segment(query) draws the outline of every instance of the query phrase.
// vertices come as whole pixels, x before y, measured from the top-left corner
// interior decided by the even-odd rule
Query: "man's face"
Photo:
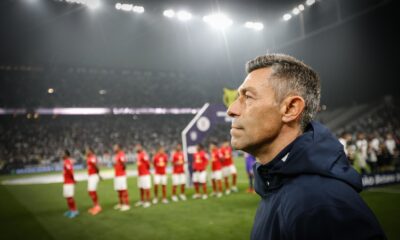
[[[272,143],[279,133],[282,126],[282,116],[279,105],[276,101],[274,91],[269,82],[269,78],[272,72],[271,68],[262,68],[252,71],[246,78],[238,90],[239,94],[237,99],[232,103],[228,110],[228,115],[234,118],[233,119],[230,134],[231,132],[231,144],[233,148],[243,150],[254,154],[258,149],[266,144]]]

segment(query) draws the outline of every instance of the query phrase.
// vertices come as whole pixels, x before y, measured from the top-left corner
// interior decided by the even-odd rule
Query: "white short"
[[[173,174],[172,177],[172,181],[173,185],[181,185],[186,183],[186,175],[183,173],[179,173],[181,174]]]
[[[223,177],[227,177],[233,174],[236,174],[237,172],[235,165],[232,164],[232,165],[227,166],[222,168],[222,173]]]
[[[99,181],[99,176],[97,174],[93,174],[88,176],[88,191],[95,191],[97,190],[97,186]]]
[[[114,178],[114,190],[118,191],[123,190],[127,190],[127,180],[126,176],[118,176]]]
[[[167,176],[166,174],[160,175],[162,174],[155,174],[154,177],[154,184],[156,185],[160,184],[165,185],[167,185]]]
[[[139,176],[138,179],[138,188],[146,189],[150,189],[151,187],[151,179],[150,175],[142,175],[144,176]]]
[[[222,178],[222,171],[220,170],[216,170],[218,171],[213,171],[211,175],[211,178],[217,180],[221,180]]]
[[[64,184],[63,187],[63,194],[64,198],[74,197],[74,184]]]
[[[195,171],[197,172],[193,172],[193,182],[206,183],[207,173],[206,171]]]

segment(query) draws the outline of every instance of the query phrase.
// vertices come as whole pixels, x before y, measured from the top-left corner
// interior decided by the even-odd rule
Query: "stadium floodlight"
[[[132,11],[138,13],[144,13],[145,10],[143,6],[133,6]]]
[[[192,18],[192,14],[189,12],[182,10],[178,12],[177,15],[178,20],[183,21],[187,21],[191,19]]]
[[[48,91],[49,95],[50,94],[54,93],[54,89],[53,88],[49,88]]]
[[[99,94],[102,95],[106,94],[108,92],[106,90],[102,89],[103,90],[99,90]]]
[[[122,4],[120,3],[116,3],[115,7],[117,10],[121,10]]]
[[[175,16],[175,11],[171,9],[166,9],[168,10],[164,10],[163,14],[165,17],[172,18]]]
[[[86,0],[85,3],[90,9],[96,9],[100,7],[101,5],[100,1],[98,0]]]
[[[307,6],[310,6],[314,4],[315,2],[315,0],[307,0],[306,3]]]
[[[293,9],[292,12],[294,15],[298,15],[300,12],[300,11],[297,7]]]
[[[290,20],[292,17],[292,15],[288,13],[283,15],[283,20],[286,21]]]
[[[224,14],[222,13],[218,13],[209,15],[203,17],[203,21],[210,25],[211,26],[216,29],[224,29],[232,25],[233,21]]]
[[[263,23],[259,22],[246,22],[245,25],[246,28],[248,28],[258,31],[262,30],[264,27]]]
[[[300,4],[298,7],[298,8],[300,11],[304,11],[305,8],[303,4]]]

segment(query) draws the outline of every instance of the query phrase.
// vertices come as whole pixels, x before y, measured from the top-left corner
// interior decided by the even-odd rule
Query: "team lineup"
[[[137,177],[137,186],[140,193],[140,198],[133,206],[147,208],[159,202],[159,190],[161,187],[161,203],[168,204],[167,189],[168,178],[167,173],[168,164],[170,163],[172,168],[172,189],[171,200],[174,202],[187,200],[185,192],[188,177],[190,172],[185,166],[190,163],[185,160],[181,145],[179,143],[169,157],[163,146],[160,146],[151,160],[146,150],[139,144],[135,145],[136,153]],[[217,143],[212,142],[209,146],[209,154],[202,144],[197,145],[196,152],[191,156],[193,157],[190,166],[192,169],[191,179],[193,183],[195,192],[192,197],[194,199],[207,199],[210,195],[218,198],[223,197],[223,191],[227,196],[232,192],[239,192],[236,185],[237,179],[237,171],[233,161],[232,150],[228,142],[225,142],[219,147]],[[123,212],[131,209],[128,191],[128,183],[126,169],[126,158],[125,153],[119,144],[115,144],[113,148],[115,156],[113,161],[114,171],[114,189],[118,195],[118,202],[113,208]],[[75,186],[73,163],[68,150],[65,150],[63,157],[63,176],[64,180],[63,189],[63,195],[67,202],[68,210],[63,215],[69,218],[73,218],[79,215],[79,213],[76,202],[74,198]],[[94,152],[91,148],[86,148],[86,157],[88,180],[87,186],[88,194],[93,203],[93,207],[87,211],[92,215],[96,215],[102,211],[97,194],[97,187],[101,177],[96,156]],[[209,196],[207,187],[207,168],[211,159],[211,180],[212,192]],[[151,201],[151,192],[152,184],[151,175],[153,171],[153,198]],[[251,185],[249,192],[253,192],[252,185]],[[248,172],[249,176],[253,175]]]

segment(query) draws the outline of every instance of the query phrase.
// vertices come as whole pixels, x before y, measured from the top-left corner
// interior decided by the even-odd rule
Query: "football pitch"
[[[235,162],[238,169],[238,179],[240,192],[218,199],[210,197],[208,200],[190,199],[194,189],[187,189],[188,200],[175,203],[153,205],[148,209],[132,207],[130,211],[124,212],[117,211],[112,208],[117,202],[117,195],[113,190],[113,184],[112,180],[101,181],[98,189],[99,197],[103,210],[98,216],[91,216],[86,210],[92,205],[86,190],[87,185],[85,181],[77,183],[75,197],[80,214],[77,218],[69,219],[62,215],[67,209],[66,201],[62,196],[62,183],[29,185],[0,185],[0,227],[1,239],[69,239],[120,239],[248,239],[259,199],[257,195],[246,193],[247,184],[247,178],[244,168],[244,162],[242,158],[238,158]],[[363,191],[362,196],[377,216],[389,239],[400,239],[400,184]],[[129,195],[132,206],[139,198],[135,177],[128,178]],[[0,180],[15,178],[15,176],[1,176]],[[129,164],[128,168],[132,169],[135,167]]]

